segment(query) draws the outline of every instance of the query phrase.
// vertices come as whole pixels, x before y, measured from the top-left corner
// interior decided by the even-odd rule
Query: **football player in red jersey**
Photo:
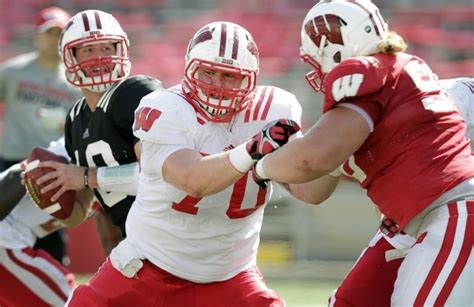
[[[352,170],[351,175],[358,179],[380,211],[393,222],[391,231],[407,233],[417,241],[408,251],[398,271],[391,300],[393,306],[454,305],[472,305],[473,295],[469,288],[473,281],[474,257],[472,252],[474,241],[474,164],[469,143],[465,136],[466,127],[454,104],[442,89],[436,76],[422,59],[404,52],[407,46],[396,33],[390,32],[376,6],[369,1],[320,1],[308,13],[303,23],[301,58],[314,69],[307,76],[310,85],[325,97],[322,117],[304,135],[259,161],[255,167],[257,179],[296,183],[317,179],[326,185],[337,184],[337,174],[328,175],[344,162]]]
[[[398,269],[405,256],[407,251],[415,244],[416,240],[410,236],[405,234],[394,234],[390,233],[390,220],[386,220],[381,223],[381,228],[371,240],[368,246],[362,253],[356,263],[340,285],[332,294],[329,301],[329,306],[337,307],[350,306],[391,306],[390,301]],[[440,80],[441,85],[455,103],[467,126],[466,136],[472,140],[474,123],[474,78],[457,78]],[[342,171],[345,176],[352,172],[350,166],[345,164]],[[471,149],[474,146],[471,140]]]
[[[267,286],[256,264],[256,258],[264,210],[273,187],[261,188],[252,180],[250,171],[255,162],[265,154],[287,142],[289,137],[299,129],[301,107],[293,94],[277,87],[257,85],[259,58],[257,47],[250,33],[239,25],[228,22],[215,22],[202,27],[190,40],[186,55],[186,66],[182,83],[168,89],[153,92],[142,99],[136,111],[133,134],[141,140],[142,152],[140,162],[141,169],[137,197],[130,210],[126,223],[127,236],[111,253],[109,258],[87,285],[81,285],[73,293],[69,306],[113,306],[117,305],[214,307],[221,306],[285,306],[282,298]]]

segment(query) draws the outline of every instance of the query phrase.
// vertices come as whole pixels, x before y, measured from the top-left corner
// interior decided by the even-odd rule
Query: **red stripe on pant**
[[[467,213],[466,228],[465,228],[463,245],[462,245],[459,256],[440,293],[434,304],[436,306],[444,306],[453,288],[464,268],[468,260],[471,253],[474,240],[474,201],[468,201],[466,205]]]
[[[4,307],[13,306],[26,306],[43,307],[47,307],[51,305],[44,301],[26,286],[13,274],[8,270],[0,263],[0,274],[1,278],[0,285],[0,306]]]
[[[7,250],[7,254],[14,263],[31,273],[41,280],[60,298],[65,301],[67,300],[67,296],[60,288],[55,282],[55,281],[42,271],[35,267],[28,264],[17,258],[14,254],[12,250]],[[24,253],[34,257],[39,257],[46,258],[47,261],[53,264],[63,272],[63,269],[56,261],[52,262],[53,259],[50,257],[45,257],[42,251],[36,251],[24,249],[22,250]],[[32,255],[32,252],[35,252],[35,255]]]
[[[426,300],[438,278],[451,252],[455,238],[459,215],[458,208],[458,203],[448,204],[449,217],[443,242],[439,253],[431,269],[414,302],[414,306],[425,306]],[[472,224],[472,217],[467,220],[465,232],[465,236],[460,253],[453,269],[450,273],[447,280],[443,286],[436,300],[435,306],[443,306],[452,290],[469,257],[470,251],[472,248],[473,237]],[[473,211],[472,210],[473,205],[471,204],[470,206],[466,205],[468,213]],[[468,235],[467,235],[468,231],[472,232]]]

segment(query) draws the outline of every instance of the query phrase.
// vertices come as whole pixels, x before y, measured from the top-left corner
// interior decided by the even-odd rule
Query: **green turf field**
[[[279,293],[285,300],[287,306],[292,307],[327,306],[328,298],[340,281],[336,280],[266,280],[269,287],[279,292]]]
[[[339,281],[337,280],[286,280],[267,279],[267,283],[269,287],[277,291],[285,300],[287,307],[306,307],[327,306],[327,300],[334,288],[338,285]],[[90,275],[76,275],[76,283],[81,284],[87,281],[90,277]]]

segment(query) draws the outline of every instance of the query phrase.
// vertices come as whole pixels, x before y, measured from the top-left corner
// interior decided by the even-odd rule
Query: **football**
[[[48,150],[40,147],[36,147],[31,152],[27,160],[24,179],[26,188],[29,195],[33,202],[41,209],[52,216],[60,219],[64,219],[70,216],[74,207],[76,192],[72,190],[66,191],[55,203],[51,202],[51,198],[59,189],[59,187],[43,194],[39,191],[44,187],[48,185],[51,181],[39,185],[35,182],[42,176],[54,170],[53,168],[38,167],[39,162],[44,161],[55,161],[64,163],[68,163],[66,158],[59,156]]]

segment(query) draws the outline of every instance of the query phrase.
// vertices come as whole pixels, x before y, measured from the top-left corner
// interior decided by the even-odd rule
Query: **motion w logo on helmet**
[[[305,25],[305,30],[308,35],[315,45],[321,48],[325,46],[321,46],[321,40],[324,35],[328,41],[333,44],[337,44],[344,45],[344,44],[341,32],[341,26],[346,26],[347,24],[343,19],[335,15],[329,14],[327,15],[323,15],[317,16],[313,19],[308,21]]]
[[[212,32],[210,28],[208,27],[204,27],[192,38],[190,43],[189,44],[187,52],[189,53],[197,44],[210,40],[212,40]]]

